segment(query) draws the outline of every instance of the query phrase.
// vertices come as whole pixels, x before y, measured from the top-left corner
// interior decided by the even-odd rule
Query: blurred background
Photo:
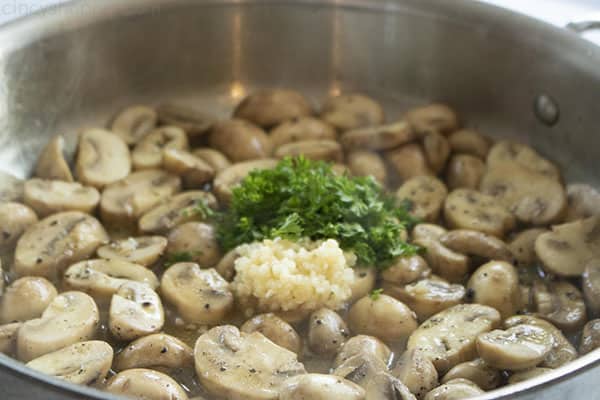
[[[570,22],[595,19],[594,20],[600,21],[600,0],[473,0],[492,4],[526,14],[543,20],[557,26],[563,27]],[[6,22],[12,19],[20,17],[56,4],[65,2],[70,0],[0,0],[0,23]],[[587,32],[582,36],[600,45],[600,31],[596,32]],[[103,0],[82,0],[94,2]],[[453,0],[438,0],[441,1],[455,1]]]

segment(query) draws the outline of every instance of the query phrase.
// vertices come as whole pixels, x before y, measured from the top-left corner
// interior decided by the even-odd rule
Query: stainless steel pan
[[[94,0],[77,2],[32,15],[0,29],[0,170],[26,177],[44,142],[57,131],[73,136],[81,126],[105,123],[104,117],[133,102],[152,103],[167,99],[190,99],[222,115],[246,93],[256,87],[289,86],[309,93],[317,101],[334,92],[362,90],[383,100],[390,118],[400,115],[408,106],[429,101],[444,101],[454,106],[470,125],[495,136],[513,137],[531,144],[561,165],[568,179],[600,183],[600,141],[598,123],[600,119],[600,50],[570,33],[503,10],[464,0],[302,0],[298,1],[216,0]],[[595,352],[545,376],[489,393],[481,399],[600,399],[600,353]],[[0,357],[0,399],[40,399],[111,398],[93,389],[73,386],[30,371],[9,358]]]

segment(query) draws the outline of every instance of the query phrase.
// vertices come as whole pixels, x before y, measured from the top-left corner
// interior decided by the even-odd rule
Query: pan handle
[[[600,13],[591,13],[593,14],[588,14],[579,19],[574,20],[566,24],[566,28],[576,33],[581,34],[588,31],[600,29]]]
[[[578,22],[571,22],[566,25],[567,28],[575,32],[580,34],[590,30],[593,30],[600,29],[600,21],[582,21]]]

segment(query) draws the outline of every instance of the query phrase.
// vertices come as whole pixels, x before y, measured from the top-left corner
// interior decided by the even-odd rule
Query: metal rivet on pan
[[[534,112],[538,120],[543,123],[549,126],[553,126],[558,122],[560,115],[560,111],[557,102],[549,96],[545,94],[541,94],[536,97],[534,104]]]

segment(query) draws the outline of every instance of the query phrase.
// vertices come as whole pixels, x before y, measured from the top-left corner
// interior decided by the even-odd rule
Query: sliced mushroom
[[[141,369],[131,369],[118,373],[110,379],[104,388],[108,392],[133,398],[148,400],[187,400],[188,396],[181,386],[169,376],[154,370],[139,368]]]
[[[332,371],[332,375],[344,378],[366,389],[370,381],[379,373],[388,371],[387,365],[378,358],[372,355],[363,353],[351,357],[338,366]]]
[[[539,225],[546,225],[560,220],[566,209],[566,195],[563,185],[557,180],[514,163],[501,163],[487,170],[481,181],[480,188],[483,193],[493,196],[502,205],[512,212],[518,221],[526,224]]]
[[[553,368],[557,368],[577,358],[577,352],[573,346],[558,328],[549,322],[530,315],[519,315],[508,318],[504,322],[504,327],[509,328],[514,326],[523,324],[536,326],[546,330],[553,338],[553,346],[551,350],[546,356],[544,360],[540,365],[543,367]]]
[[[523,144],[507,141],[499,141],[491,148],[487,157],[487,163],[489,168],[494,168],[499,165],[506,164],[514,164],[553,179],[560,180],[560,173],[557,167],[549,161],[542,157],[534,150],[530,147]]]
[[[544,283],[540,281],[535,281],[533,288],[533,299],[539,316],[551,322],[563,331],[574,331],[582,327],[587,320],[586,309],[581,292],[571,283],[564,281],[560,281]]]
[[[364,150],[357,150],[350,152],[347,156],[347,163],[351,173],[355,176],[371,176],[382,185],[385,185],[387,178],[387,170],[383,159],[380,154],[372,151]]]
[[[342,378],[331,375],[310,373],[295,376],[286,380],[282,385],[278,399],[281,400],[301,400],[305,399],[320,400],[340,399],[355,400],[365,400],[365,393],[364,389],[352,382]]]
[[[17,178],[10,174],[5,173],[0,171],[0,202],[19,202],[23,200],[23,190],[24,184],[23,180]]]
[[[542,328],[532,325],[520,324],[504,330],[496,330],[479,335],[477,339],[477,350],[481,358],[489,365],[496,368],[514,371],[522,370],[534,367],[541,363],[552,349],[554,341],[552,335]]]
[[[189,146],[187,136],[183,130],[174,126],[164,126],[153,130],[141,139],[134,148],[131,155],[134,169],[143,169],[160,168],[163,164],[163,152],[168,149],[187,150]]]
[[[143,336],[158,332],[161,330],[164,324],[164,312],[161,300],[157,293],[148,284],[135,281],[130,281],[121,285],[117,291],[112,297],[110,305],[108,326],[110,331],[115,338],[119,340],[133,340]]]
[[[158,260],[166,248],[168,243],[166,238],[159,236],[141,236],[137,237],[131,237],[124,239],[111,241],[109,244],[102,246],[97,250],[97,255],[103,259],[112,260],[125,261],[146,266],[150,266]]]
[[[425,395],[424,400],[461,400],[477,396],[486,393],[474,383],[466,379],[453,379],[434,389]]]
[[[62,135],[57,135],[47,144],[38,158],[34,172],[35,176],[42,179],[59,180],[69,182],[73,182],[73,177],[69,166],[64,156],[64,139]]]
[[[212,180],[215,174],[214,169],[205,161],[186,151],[172,148],[163,150],[163,165],[164,169],[182,177],[184,184],[187,188],[197,188]]]
[[[278,346],[257,332],[249,334],[241,333],[235,326],[226,326],[215,327],[198,338],[194,349],[196,373],[201,383],[212,394],[233,399],[244,399],[253,400],[278,399],[280,390],[287,378],[306,373],[303,365],[298,361],[295,353]]]
[[[1,298],[4,292],[5,286],[5,277],[6,275],[3,269],[2,270],[2,265],[1,256],[0,259],[0,298]]]
[[[382,271],[380,275],[384,283],[396,285],[404,285],[415,282],[422,279],[428,278],[431,274],[431,270],[424,258],[418,255],[403,257],[398,257],[394,262],[394,263]]]
[[[432,315],[462,302],[466,293],[465,288],[459,284],[452,284],[440,279],[423,279],[416,282],[405,285],[404,286],[384,283],[383,286],[384,292],[406,304],[410,309],[414,311],[420,321],[424,321]]]
[[[323,105],[321,112],[321,118],[326,122],[332,125],[341,132],[353,129],[361,128],[381,124],[384,120],[384,111],[382,107],[378,102],[371,98],[361,94],[342,94],[328,99]]]
[[[516,222],[514,216],[492,196],[486,195],[475,190],[467,189],[456,189],[447,196],[444,206],[444,218],[450,228],[457,229],[467,229],[476,230],[491,235],[502,238],[506,233],[515,227]]]
[[[334,127],[322,120],[312,117],[307,116],[292,119],[284,122],[272,129],[270,133],[271,142],[275,148],[287,143],[291,143],[303,140],[336,140],[336,131]]]
[[[352,337],[345,342],[335,358],[332,366],[335,368],[347,360],[356,355],[365,354],[371,355],[379,359],[387,365],[390,360],[392,354],[390,349],[381,341],[375,337],[366,335],[357,335]]]
[[[373,267],[358,267],[354,269],[354,279],[351,285],[351,297],[348,302],[350,304],[365,296],[367,296],[374,288],[377,277],[377,270]]]
[[[428,222],[435,222],[438,218],[444,201],[448,192],[443,182],[432,176],[418,176],[405,181],[397,191],[395,195],[399,200],[407,200],[411,203],[410,212],[419,219]]]
[[[158,120],[164,125],[171,125],[182,129],[191,138],[202,136],[209,132],[213,125],[215,118],[207,113],[190,106],[174,103],[163,103],[157,107]]]
[[[249,175],[251,171],[266,169],[272,169],[277,165],[278,161],[274,159],[262,159],[234,164],[218,173],[213,182],[214,192],[220,203],[227,205],[231,199],[233,189],[240,184],[245,177]]]
[[[349,310],[347,320],[352,331],[357,334],[373,335],[385,341],[400,341],[406,339],[417,327],[416,314],[403,303],[389,296],[382,294],[376,299],[371,298],[370,296],[364,297],[356,302]]]
[[[499,311],[503,319],[507,318],[516,313],[521,307],[521,293],[518,273],[515,267],[507,262],[499,261],[490,261],[477,269],[470,278],[467,286],[471,294],[472,300],[475,303],[486,305],[494,308]]]
[[[600,217],[591,217],[586,219],[576,221],[552,227],[552,231],[539,235],[535,242],[535,252],[540,261],[543,263],[545,269],[554,274],[561,276],[572,277],[579,276],[583,273],[588,262],[592,260],[600,257]]]
[[[206,147],[202,148],[197,148],[192,151],[193,155],[199,158],[212,167],[215,172],[217,173],[232,165],[227,157],[222,153],[216,150]]]
[[[118,135],[129,145],[135,144],[147,134],[156,126],[158,117],[156,111],[149,107],[141,105],[135,105],[127,108],[121,111],[115,118],[111,125],[111,130]]]
[[[87,341],[76,343],[56,351],[44,355],[29,361],[25,366],[41,372],[76,384],[89,385],[103,382],[111,366],[113,358],[113,349],[108,343],[101,341]]]
[[[512,254],[513,259],[516,261],[516,265],[520,267],[530,267],[537,261],[537,257],[535,253],[535,242],[538,236],[548,231],[546,229],[538,228],[531,228],[517,233],[507,244],[508,248]]]
[[[392,374],[406,385],[410,392],[420,399],[428,392],[438,385],[438,374],[435,367],[429,358],[418,349],[412,349],[404,352],[400,357],[396,365],[392,371]]]
[[[337,353],[350,335],[349,330],[345,322],[336,312],[326,308],[321,308],[311,314],[309,319],[308,334],[308,344],[311,350],[316,354],[329,356]]]
[[[215,229],[212,225],[199,222],[189,222],[178,226],[171,231],[168,236],[168,241],[167,254],[186,253],[190,255],[190,261],[197,263],[203,268],[207,268],[215,266],[221,259],[222,255],[217,238],[217,234]]]
[[[508,261],[512,261],[512,254],[506,245],[503,241],[495,237],[476,230],[462,229],[458,229],[449,232],[440,237],[440,242],[449,249],[464,254],[476,256],[486,259]]]
[[[456,365],[445,374],[441,382],[446,383],[455,379],[466,379],[474,383],[485,391],[494,389],[501,385],[502,377],[500,371],[486,364],[481,358],[477,358],[477,359]]]
[[[214,267],[215,269],[226,281],[231,282],[235,275],[235,260],[240,256],[236,248],[234,248],[225,254],[221,259]]]
[[[459,363],[474,359],[477,353],[475,343],[478,336],[495,328],[500,322],[500,315],[496,309],[487,306],[475,304],[459,304],[432,316],[415,330],[408,340],[407,350],[417,349],[423,352],[424,356],[432,361],[439,373],[444,373]]]
[[[16,341],[19,330],[23,323],[18,322],[15,323],[0,325],[0,353],[11,355],[14,353],[16,346]]]
[[[52,215],[31,226],[21,237],[18,242],[15,253],[14,270],[17,276],[25,276],[30,275],[46,277],[52,281],[57,281],[66,267],[71,264],[87,258],[96,251],[98,247],[108,241],[108,237],[102,226],[94,217],[80,212],[72,211]]]
[[[426,223],[422,223],[415,226],[412,232],[413,241],[429,239],[433,240],[437,240],[445,234],[447,233],[447,230],[443,227],[439,225]]]
[[[156,275],[150,270],[141,265],[119,260],[113,260],[94,259],[87,260],[74,264],[67,269],[64,276],[64,285],[70,289],[77,290],[87,293],[99,302],[108,302],[111,298],[119,289],[124,284],[130,281],[134,281],[146,284],[153,289],[156,289],[159,285]]]
[[[461,129],[450,134],[448,138],[452,152],[460,154],[466,154],[478,157],[485,160],[489,151],[490,145],[489,140],[479,133],[473,130]]]
[[[40,317],[44,311],[57,295],[57,291],[53,284],[44,278],[38,277],[23,277],[11,283],[6,289],[0,304],[0,323],[5,324],[12,322],[21,322]]]
[[[369,126],[344,132],[340,139],[341,144],[347,149],[366,150],[371,150],[376,151],[392,149],[401,145],[414,141],[417,137],[406,121],[401,120],[397,122],[385,125]]]
[[[308,116],[312,115],[312,107],[306,98],[300,93],[296,91],[288,89],[263,89],[255,92],[245,98],[236,108],[233,115],[237,118],[241,118],[255,123],[260,126],[267,128],[280,124],[286,121]]]
[[[591,320],[584,326],[579,347],[579,353],[582,355],[586,354],[600,347],[600,319],[594,319],[596,320]]]
[[[21,327],[18,332],[17,343],[17,353],[19,360],[25,362],[75,343],[91,339],[95,335],[99,320],[99,311],[93,299],[85,293],[74,291],[69,291],[57,295],[43,313],[40,318],[27,321]]]
[[[567,214],[565,220],[567,221],[571,221],[592,216],[600,215],[600,193],[592,186],[585,184],[576,183],[567,185],[567,199],[568,203]]]
[[[430,132],[425,135],[422,142],[423,148],[428,164],[435,174],[439,174],[443,170],[450,155],[450,146],[446,137],[437,132]]]
[[[216,123],[211,134],[209,136],[209,145],[227,156],[233,163],[238,162],[256,159],[263,159],[270,156],[272,152],[272,145],[268,136],[262,129],[248,121],[237,119],[233,119]]]
[[[386,152],[384,156],[391,168],[402,181],[405,181],[417,176],[428,175],[434,175],[427,162],[424,151],[421,145],[417,143],[410,143]]]
[[[79,211],[92,214],[100,201],[100,195],[97,189],[91,187],[87,187],[75,182],[66,182],[55,180],[44,180],[35,178],[26,181],[24,188],[24,200],[26,204],[36,211],[40,217],[44,217],[54,213],[66,211]]]
[[[120,137],[113,133],[100,129],[90,129],[83,132],[80,137],[79,143],[78,154],[76,162],[76,169],[78,180],[82,183],[89,186],[93,186],[99,189],[125,178],[131,172],[131,160],[129,150],[126,143]]]
[[[119,371],[136,368],[145,368],[160,367],[170,369],[192,367],[194,362],[193,350],[186,344],[177,338],[163,333],[145,336],[134,341],[127,345],[117,356],[113,368]]]
[[[163,234],[175,227],[189,221],[203,219],[207,217],[205,208],[217,208],[217,201],[211,193],[202,191],[188,191],[176,195],[153,208],[141,216],[138,222],[139,230],[144,233]]]
[[[221,322],[233,306],[233,295],[227,282],[213,269],[202,270],[196,263],[179,263],[170,267],[163,275],[161,281],[161,292],[165,300],[173,305],[184,320],[188,322],[213,325]]]
[[[381,272],[381,278],[386,282],[397,285],[405,285],[429,277],[431,273],[431,270],[425,260],[420,255],[413,255],[415,256],[401,257],[397,258],[392,265]]]
[[[268,313],[255,316],[243,324],[240,329],[241,332],[248,333],[259,332],[274,343],[297,354],[301,355],[302,345],[302,341],[300,337],[293,327],[282,319],[272,313]]]
[[[527,380],[531,379],[544,374],[553,370],[551,368],[535,367],[530,369],[525,370],[514,373],[508,378],[508,384],[515,384]]]
[[[32,209],[20,203],[8,202],[0,202],[0,249],[7,250],[12,250],[13,247],[24,232],[38,221],[38,217]]]
[[[133,173],[126,178],[105,188],[102,194],[100,206],[100,211],[103,223],[114,225],[119,227],[128,226],[136,223],[138,218],[161,202],[180,190],[181,184],[180,178],[161,170],[150,169]]]
[[[449,107],[446,104],[432,104],[412,109],[407,112],[405,117],[413,129],[420,135],[424,135],[431,132],[446,134],[453,132],[458,128],[458,118],[455,112]]]
[[[419,224],[413,230],[413,243],[426,248],[424,257],[431,268],[433,272],[452,282],[461,282],[469,269],[469,258],[465,255],[454,251],[446,247],[440,242],[440,238],[448,232],[445,229],[439,226],[431,224]]]
[[[600,313],[600,260],[593,260],[588,262],[582,275],[582,286],[585,302],[589,311],[592,316],[598,316]]]
[[[373,377],[366,387],[366,399],[371,400],[416,400],[415,396],[410,392],[403,382],[387,373],[379,373]]]
[[[480,158],[466,154],[456,154],[451,157],[446,168],[446,181],[448,186],[451,190],[463,188],[470,189],[477,189],[485,172],[485,164]]]
[[[281,146],[275,149],[274,156],[277,158],[294,157],[302,155],[308,159],[342,163],[343,161],[343,151],[341,146],[336,140],[303,140],[281,145]]]

